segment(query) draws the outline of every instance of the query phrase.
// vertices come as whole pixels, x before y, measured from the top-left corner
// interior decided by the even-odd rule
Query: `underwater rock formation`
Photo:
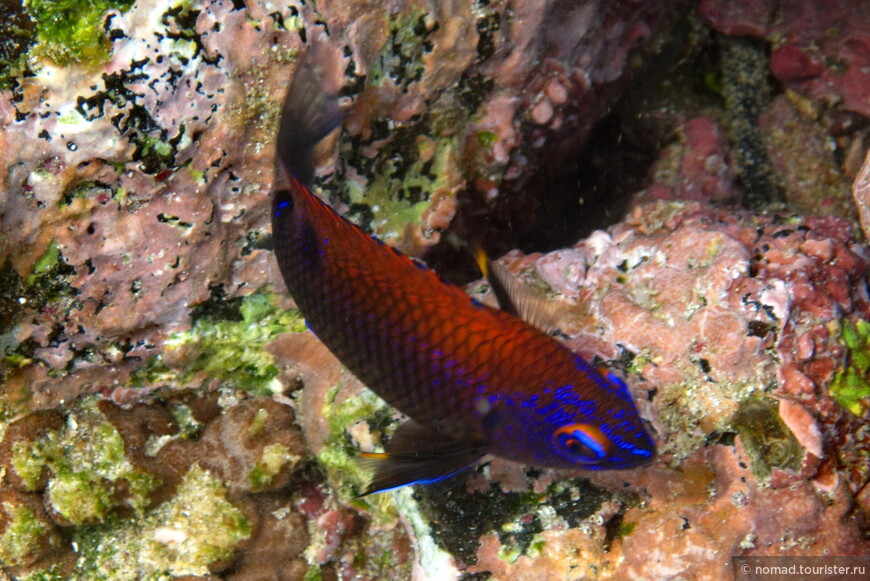
[[[236,565],[240,575],[260,558],[280,570],[297,571],[288,578],[299,578],[307,568],[300,556],[309,543],[303,517],[293,508],[289,481],[300,481],[306,451],[290,408],[263,397],[219,404],[211,397],[180,397],[164,405],[137,405],[127,409],[93,397],[82,399],[64,411],[34,412],[10,423],[0,443],[0,463],[5,480],[2,527],[3,564],[20,579],[41,569],[60,577],[102,579],[135,578],[144,574],[197,575],[225,570],[240,547],[245,547],[246,558]]]
[[[870,317],[867,290],[867,166],[853,189],[866,234],[859,237],[847,186],[866,157],[866,14],[858,4],[805,2],[773,21],[773,3],[536,1],[362,2],[103,1],[61,15],[74,35],[59,32],[49,1],[10,8],[16,37],[0,66],[0,567],[15,578],[133,578],[151,576],[238,579],[514,579],[595,575],[601,579],[682,577],[728,579],[731,555],[868,553]],[[565,341],[584,355],[605,362],[626,378],[657,437],[661,458],[645,471],[603,474],[543,471],[494,460],[439,488],[418,488],[356,499],[370,475],[354,461],[358,451],[378,449],[399,422],[394,412],[345,371],[306,328],[284,291],[270,248],[269,207],[274,137],[283,96],[299,52],[318,29],[344,49],[347,67],[337,73],[352,104],[345,127],[319,158],[318,186],[340,212],[412,255],[435,247],[463,210],[513,241],[527,230],[535,207],[551,201],[537,179],[572,163],[648,59],[670,41],[669,24],[686,13],[726,35],[749,34],[771,45],[769,68],[788,91],[773,96],[757,120],[770,165],[784,184],[789,211],[774,215],[733,209],[741,193],[724,115],[708,99],[656,112],[671,122],[643,186],[626,192],[632,210],[574,245],[543,254],[508,253],[501,261],[559,305]],[[484,282],[468,287],[480,300],[489,300]]]
[[[700,0],[699,11],[717,30],[730,35],[745,35],[767,40],[774,43],[770,66],[772,73],[781,82],[817,100],[829,103],[841,103],[843,108],[866,116],[870,115],[870,103],[866,99],[870,86],[870,57],[867,53],[870,9],[866,4],[839,0],[823,3],[812,0],[802,0],[788,4],[787,10],[779,0],[768,0],[750,3],[734,0]]]

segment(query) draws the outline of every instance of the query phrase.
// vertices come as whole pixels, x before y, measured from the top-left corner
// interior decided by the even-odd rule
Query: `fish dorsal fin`
[[[559,328],[558,320],[553,301],[548,301],[545,296],[524,284],[517,278],[513,276],[505,266],[489,259],[481,247],[477,246],[475,250],[475,259],[481,271],[487,279],[502,310],[520,318],[548,335],[554,334]]]
[[[469,467],[487,453],[482,443],[452,439],[440,433],[425,427],[413,420],[408,420],[397,428],[383,453],[361,453],[359,462],[365,467],[376,472],[367,490],[360,497],[410,484],[428,484],[445,479]]]

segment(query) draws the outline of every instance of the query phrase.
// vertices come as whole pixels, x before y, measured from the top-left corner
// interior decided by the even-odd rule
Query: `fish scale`
[[[602,374],[556,340],[512,314],[477,303],[456,286],[443,282],[435,273],[359,229],[314,195],[305,183],[313,173],[311,147],[341,121],[333,95],[321,90],[318,72],[323,64],[308,60],[301,65],[284,107],[278,139],[275,192],[273,198],[273,234],[275,254],[287,287],[311,330],[355,376],[409,418],[388,443],[385,455],[367,454],[375,463],[376,475],[368,493],[416,482],[429,482],[451,475],[489,453],[525,463],[563,468],[614,469],[645,465],[656,451],[625,385],[616,376]]]

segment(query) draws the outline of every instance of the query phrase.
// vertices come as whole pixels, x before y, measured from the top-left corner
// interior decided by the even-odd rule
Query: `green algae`
[[[637,528],[638,522],[620,522],[618,528],[616,532],[616,536],[620,538],[626,537],[630,535]]]
[[[87,180],[76,184],[64,190],[58,204],[61,209],[69,208],[77,199],[94,199],[101,196],[114,197],[115,193],[112,189],[105,185],[98,182]]]
[[[0,267],[0,334],[5,333],[15,325],[28,310],[40,310],[48,304],[71,297],[77,292],[65,278],[75,272],[74,268],[66,264],[57,242],[52,240],[31,268],[30,274],[23,278],[15,269],[10,259],[6,259]],[[21,351],[28,351],[27,342],[16,345],[4,345],[3,352],[4,363],[14,367],[29,357]],[[9,336],[9,342],[14,342],[14,336]],[[0,339],[5,343],[7,338]]]
[[[191,439],[199,437],[202,433],[205,427],[204,423],[197,420],[191,407],[183,403],[178,403],[170,407],[170,412],[175,420],[179,428],[179,437],[185,439]]]
[[[36,279],[37,276],[47,273],[55,266],[56,266],[60,257],[60,252],[56,240],[52,240],[43,255],[38,259],[34,265],[31,276],[28,279],[28,284],[32,284]]]
[[[141,157],[142,163],[150,168],[146,173],[155,173],[160,169],[174,167],[176,148],[173,144],[155,136],[142,133],[137,137],[138,153]]]
[[[25,281],[27,287],[24,297],[28,306],[35,309],[41,308],[47,304],[68,297],[72,296],[78,292],[66,281],[66,276],[75,273],[75,269],[66,263],[57,242],[53,239],[40,258],[36,261],[30,274]]]
[[[509,544],[500,546],[497,554],[499,558],[510,564],[515,563],[518,558],[524,554],[522,546]]]
[[[287,446],[279,443],[275,443],[264,447],[261,459],[255,465],[249,473],[248,477],[252,486],[252,490],[256,492],[264,490],[271,485],[274,478],[285,465],[298,461],[299,457],[291,453]]]
[[[127,505],[140,515],[144,512],[150,494],[159,484],[157,478],[134,466],[126,459],[124,442],[117,430],[98,410],[95,398],[89,397],[75,403],[68,415],[66,424],[62,430],[51,430],[32,440],[13,442],[11,465],[27,489],[35,491],[41,475],[46,468],[50,473],[46,494],[46,505],[73,524],[98,523],[107,519],[118,506]],[[116,483],[125,481],[128,494],[119,499],[115,493]]]
[[[132,466],[126,458],[124,440],[100,411],[96,398],[86,398],[71,405],[65,422],[60,429],[42,431],[40,437],[13,443],[10,467],[32,491],[36,489],[45,470],[49,476],[44,495],[46,508],[70,521],[71,526],[66,528],[68,538],[79,558],[71,573],[55,565],[18,578],[30,580],[69,579],[166,579],[186,575],[208,575],[211,563],[230,561],[240,543],[251,536],[252,525],[241,511],[228,501],[226,486],[196,464],[184,476],[170,499],[153,508],[148,495],[160,484],[153,476]],[[26,507],[3,505],[8,519],[0,539],[0,561],[10,566],[33,551],[36,544],[56,543],[60,540]],[[266,446],[261,463],[264,485],[288,461],[296,460],[283,445]],[[135,509],[122,513],[115,509],[123,504]],[[125,491],[123,498],[115,497],[119,488]]]
[[[0,394],[0,441],[1,443],[10,424],[15,417],[15,415],[10,404],[5,395]],[[3,478],[3,470],[0,468],[0,478]]]
[[[238,320],[215,320],[200,316],[189,331],[174,333],[166,340],[165,350],[184,353],[185,365],[182,372],[168,367],[160,358],[154,358],[147,367],[134,374],[134,384],[147,385],[164,382],[188,384],[202,376],[218,379],[238,389],[260,395],[268,395],[284,390],[277,378],[279,372],[272,354],[265,350],[265,346],[281,334],[287,332],[303,332],[305,328],[303,319],[296,309],[284,310],[277,305],[279,297],[276,293],[257,292],[242,299],[238,307]]]
[[[59,564],[55,564],[44,569],[28,573],[17,577],[17,581],[65,581],[69,579],[69,577],[63,573],[62,566]]]
[[[485,130],[481,130],[476,133],[477,140],[479,145],[483,147],[489,147],[494,145],[498,140],[498,135],[494,132]]]
[[[66,573],[63,566],[59,564],[55,564],[43,569],[34,571],[15,577],[16,581],[67,581],[71,578]]]
[[[329,434],[326,444],[317,455],[318,460],[325,470],[328,479],[342,500],[369,507],[369,502],[363,498],[353,501],[353,497],[364,489],[370,478],[370,473],[357,460],[358,450],[347,433],[348,429],[355,424],[372,418],[382,411],[391,413],[382,399],[369,389],[363,389],[358,397],[348,398],[339,403],[335,403],[342,385],[338,385],[330,389],[327,393],[324,406],[321,412],[323,418],[328,422]]]
[[[417,224],[421,222],[423,214],[430,206],[430,197],[433,192],[448,189],[451,169],[455,164],[457,144],[453,138],[437,138],[433,143],[425,138],[403,146],[387,147],[385,166],[364,185],[352,180],[346,180],[343,185],[345,197],[352,207],[351,214],[364,205],[371,210],[371,221],[363,225],[386,241],[394,240],[401,237],[407,224]],[[389,159],[397,155],[403,158],[402,165]],[[431,159],[423,161],[427,156],[421,155],[431,147]],[[393,149],[402,149],[401,154]]]
[[[9,520],[0,538],[0,562],[10,566],[24,565],[28,555],[34,553],[41,541],[50,530],[45,523],[38,519],[31,509],[25,506],[10,502],[3,502],[3,508]]]
[[[261,408],[257,412],[252,422],[248,429],[248,433],[252,436],[258,435],[262,430],[269,415],[267,410]]]
[[[46,502],[60,515],[73,524],[84,524],[104,521],[116,504],[113,494],[107,483],[89,474],[70,472],[66,470],[54,476],[49,482],[46,493]]]
[[[61,445],[62,437],[58,431],[48,431],[39,437],[32,440],[23,442],[19,441],[14,442],[12,446],[11,466],[20,479],[27,490],[32,491],[36,490],[39,480],[44,468],[53,464],[63,456]]]
[[[348,135],[340,143],[339,157],[345,162],[340,164],[336,182],[339,186],[339,198],[350,206],[347,216],[363,228],[387,241],[402,240],[409,224],[420,225],[425,211],[431,207],[433,194],[450,194],[458,184],[459,128],[468,121],[468,114],[461,106],[457,97],[452,93],[438,97],[429,106],[430,112],[398,124],[393,119],[376,117],[370,120],[368,136]],[[428,37],[437,25],[426,12],[416,10],[391,17],[389,40],[369,65],[366,84],[375,88],[389,82],[405,92],[411,84],[422,81],[426,68],[425,56],[433,49]],[[360,177],[356,179],[342,179],[352,174]]]
[[[399,86],[405,88],[411,83],[421,80],[425,71],[424,55],[431,50],[428,38],[433,30],[428,19],[432,17],[423,10],[417,9],[410,12],[395,15],[390,25],[390,39],[383,47],[369,68],[369,82],[376,87],[381,86],[388,77]]]
[[[38,44],[31,49],[34,54],[44,56],[60,65],[65,65],[75,62],[97,66],[108,58],[110,45],[102,26],[103,17],[107,10],[112,9],[126,11],[134,4],[134,0],[25,0],[24,4],[35,24],[35,31]]]
[[[174,496],[138,520],[125,520],[92,527],[79,527],[72,532],[74,542],[78,545],[80,557],[75,569],[76,577],[98,580],[120,579],[163,579],[187,575],[209,575],[209,565],[232,558],[239,544],[251,536],[252,525],[240,510],[227,500],[227,490],[223,484],[195,463],[184,476]]]
[[[855,324],[849,320],[842,321],[841,328],[841,337],[843,344],[848,348],[845,366],[838,371],[829,387],[831,394],[839,404],[856,416],[860,417],[864,415],[870,406],[870,383],[868,373],[870,366],[870,323],[860,318]]]

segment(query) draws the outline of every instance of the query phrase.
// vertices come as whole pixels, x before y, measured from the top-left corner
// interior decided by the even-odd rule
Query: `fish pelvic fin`
[[[317,38],[312,41],[297,65],[290,88],[284,101],[276,144],[276,159],[280,169],[309,186],[315,170],[315,146],[343,122],[345,113],[340,104],[339,95],[341,88],[338,79],[343,68],[339,50],[330,45],[326,38]]]
[[[429,484],[443,480],[468,468],[486,454],[486,449],[482,444],[468,441],[456,440],[422,426],[413,420],[408,420],[397,429],[383,453],[361,453],[358,462],[365,468],[373,471],[374,475],[369,487],[359,497],[413,484]]]
[[[548,335],[554,335],[559,329],[558,318],[553,303],[542,294],[522,283],[517,277],[513,276],[505,266],[497,262],[490,260],[480,246],[475,246],[474,250],[475,260],[480,270],[487,279],[498,302],[500,309],[520,318]]]

